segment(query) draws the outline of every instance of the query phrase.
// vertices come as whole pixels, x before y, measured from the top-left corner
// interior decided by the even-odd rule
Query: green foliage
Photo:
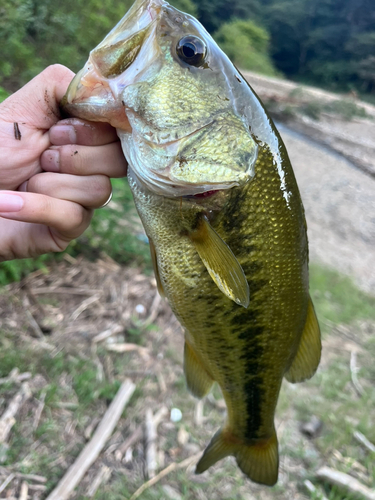
[[[375,3],[367,0],[304,0],[270,0],[264,10],[262,20],[271,32],[271,51],[276,67],[288,76],[311,81],[316,84],[337,89],[349,89],[355,88],[363,92],[375,92],[375,67],[373,58],[375,51],[375,33],[374,29]]]
[[[119,3],[111,0],[68,0],[61,2],[54,0],[3,0],[3,4],[0,8],[0,39],[2,47],[2,55],[0,63],[0,84],[11,90],[15,90],[50,64],[61,63],[76,71],[84,64],[90,50],[97,45],[113,26],[121,19],[132,3],[132,0],[126,0]]]
[[[363,292],[356,287],[350,279],[332,270],[323,268],[317,265],[310,265],[310,289],[312,298],[317,311],[318,317],[322,320],[327,319],[337,324],[342,323],[349,324],[360,319],[368,319],[375,320],[375,298]]]
[[[0,86],[0,102],[4,101],[9,95],[9,94],[5,89]]]
[[[11,282],[20,281],[23,277],[29,273],[38,269],[46,270],[46,262],[51,258],[47,255],[44,255],[34,259],[24,259],[8,261],[0,263],[0,286],[5,285]]]
[[[227,23],[222,24],[218,31],[213,36],[222,49],[228,56],[234,64],[242,69],[247,69],[270,75],[275,75],[275,70],[268,54],[269,37],[266,31],[250,20],[233,20]]]
[[[190,14],[195,17],[197,17],[198,16],[197,7],[192,0],[170,0],[169,3],[176,8],[181,11]]]

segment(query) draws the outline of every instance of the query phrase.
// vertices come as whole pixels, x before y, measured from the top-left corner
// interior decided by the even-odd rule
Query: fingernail
[[[60,168],[60,154],[58,150],[49,149],[45,151],[44,151],[41,158],[41,162],[43,170],[49,171],[52,172],[59,172]]]
[[[77,140],[77,136],[75,128],[71,125],[67,125],[56,125],[52,127],[49,132],[50,142],[55,145],[76,144]]]
[[[23,207],[24,206],[24,202],[23,198],[15,194],[1,193],[0,194],[0,212],[16,212],[20,211]]]

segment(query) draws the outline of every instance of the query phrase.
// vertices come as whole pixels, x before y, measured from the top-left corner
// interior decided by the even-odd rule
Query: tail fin
[[[252,481],[270,486],[272,486],[277,482],[278,476],[278,448],[277,437],[274,430],[271,437],[253,445],[247,445],[239,443],[233,435],[227,430],[219,430],[213,437],[196,467],[196,473],[202,473],[218,461],[227,456],[234,455],[240,468]]]

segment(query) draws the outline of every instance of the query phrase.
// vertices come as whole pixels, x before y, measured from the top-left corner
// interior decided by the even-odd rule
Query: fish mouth
[[[109,122],[114,127],[130,131],[131,129],[121,101],[121,93],[124,88],[134,82],[138,74],[157,57],[158,51],[154,34],[163,6],[169,4],[163,0],[137,0],[128,12],[95,49],[90,52],[89,58],[84,67],[76,74],[60,104],[63,115],[68,116],[74,116],[88,120]],[[134,63],[138,59],[142,60],[141,69],[134,68]]]

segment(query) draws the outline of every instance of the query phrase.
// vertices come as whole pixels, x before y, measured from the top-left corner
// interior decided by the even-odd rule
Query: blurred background
[[[351,500],[355,498],[374,498],[375,476],[375,106],[375,2],[371,0],[176,0],[169,3],[197,17],[240,70],[265,104],[286,143],[303,199],[309,231],[311,291],[323,333],[323,361],[312,381],[294,386],[285,382],[281,393],[276,422],[280,443],[281,464],[279,484],[272,489],[256,486],[244,478],[230,457],[197,478],[188,465],[174,470],[138,496],[142,500],[243,500],[294,499]],[[137,387],[113,434],[70,498],[127,499],[151,476],[147,464],[147,432],[144,425],[148,408],[157,422],[157,472],[200,452],[225,418],[225,405],[217,388],[200,404],[187,393],[182,370],[183,332],[164,301],[157,294],[146,238],[125,179],[113,181],[114,200],[105,208],[97,211],[89,230],[63,253],[51,256],[0,263],[0,498],[41,500],[47,497],[93,435],[125,376],[131,378]],[[88,55],[131,6],[131,0],[0,0],[0,102],[50,64],[61,63],[78,72]],[[346,474],[347,487],[322,474],[323,467]]]

